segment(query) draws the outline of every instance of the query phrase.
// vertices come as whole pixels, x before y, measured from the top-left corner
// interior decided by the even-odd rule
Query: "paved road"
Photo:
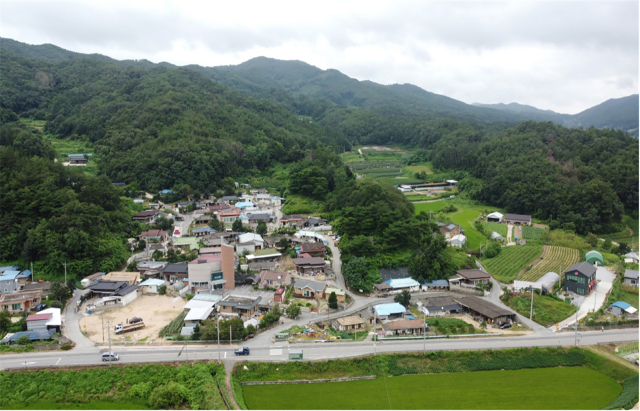
[[[323,236],[327,239],[328,245],[331,251],[333,259],[333,263],[332,268],[335,274],[336,278],[336,284],[342,289],[346,290],[346,284],[343,276],[341,270],[341,257],[340,252],[338,248],[331,237],[327,235]]]
[[[421,351],[425,349],[429,351],[446,350],[493,349],[540,346],[570,346],[575,344],[575,337],[573,333],[560,333],[542,336],[469,338],[451,339],[389,341],[380,342],[375,345],[371,342],[347,343],[283,344],[251,348],[251,355],[247,357],[237,357],[233,355],[234,346],[221,346],[219,353],[217,345],[201,346],[138,347],[134,348],[114,347],[113,351],[120,355],[122,363],[149,363],[201,359],[220,359],[227,363],[243,360],[264,361],[286,361],[289,348],[304,349],[305,360],[316,360],[353,357],[367,354],[380,353]],[[96,347],[94,350],[72,351],[65,352],[5,354],[2,357],[1,369],[97,364],[101,363],[99,351]],[[601,343],[638,341],[638,329],[626,329],[624,330],[609,330],[604,332],[583,332],[577,345],[591,345]]]

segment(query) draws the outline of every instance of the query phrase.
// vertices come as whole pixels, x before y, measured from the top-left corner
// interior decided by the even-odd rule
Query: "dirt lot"
[[[110,320],[112,326],[117,323],[121,323],[126,324],[126,320],[133,317],[138,317],[142,318],[145,324],[145,328],[121,335],[117,335],[113,334],[113,328],[111,336],[112,340],[118,340],[137,341],[144,338],[149,337],[147,341],[158,340],[158,332],[181,312],[186,304],[186,301],[181,297],[144,295],[139,297],[125,307],[104,311],[104,323],[106,328],[107,320]],[[80,321],[80,326],[82,330],[87,332],[87,336],[91,339],[97,342],[102,342],[102,314],[100,312],[85,316]],[[105,341],[107,339],[105,331]]]

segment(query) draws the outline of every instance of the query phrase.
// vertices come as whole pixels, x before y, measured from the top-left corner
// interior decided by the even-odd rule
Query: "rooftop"
[[[637,270],[626,269],[625,271],[624,278],[637,279],[639,278],[639,271]]]
[[[391,330],[391,331],[395,330],[412,329],[423,328],[424,326],[423,320],[415,319],[405,319],[399,320],[391,321],[387,323],[383,324],[383,329],[386,330]]]
[[[401,279],[395,279],[387,280],[386,282],[390,287],[395,289],[399,288],[416,287],[420,285],[417,281],[411,278],[403,278]]]
[[[565,269],[565,274],[571,274],[576,271],[588,277],[591,277],[595,272],[596,274],[596,268],[591,264],[585,261],[585,262],[576,263],[571,266],[566,270]]]
[[[459,298],[455,300],[462,305],[487,317],[493,319],[503,316],[508,316],[515,315],[515,313],[511,311],[498,306],[488,301],[478,297],[472,296],[467,296]]]
[[[139,284],[140,287],[147,286],[160,286],[166,283],[164,282],[166,281],[159,279],[148,279]]]
[[[375,311],[378,316],[385,315],[400,314],[406,312],[406,308],[402,305],[398,303],[390,303],[388,304],[380,304],[373,307]]]
[[[295,283],[295,287],[301,289],[305,288],[309,288],[313,290],[317,293],[322,292],[326,287],[326,283],[322,283],[314,281],[301,279],[296,279]]]
[[[511,214],[507,213],[505,217],[506,220],[518,221],[522,221],[527,222],[531,221],[531,216],[529,215]]]
[[[346,317],[340,318],[336,320],[340,325],[345,326],[349,326],[353,325],[364,324],[364,320],[358,316],[350,316]]]
[[[472,269],[470,270],[459,270],[458,269],[457,274],[465,278],[470,279],[479,279],[490,278],[489,274],[478,269]]]

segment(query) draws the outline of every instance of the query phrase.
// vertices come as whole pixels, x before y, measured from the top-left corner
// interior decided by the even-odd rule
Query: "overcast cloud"
[[[117,59],[147,59],[154,62],[165,61],[179,65],[194,64],[209,66],[237,64],[257,56],[304,61],[323,69],[334,68],[351,77],[385,84],[408,83],[466,102],[503,103],[517,102],[564,113],[576,113],[609,99],[638,93],[638,1],[571,2],[531,1],[493,2],[329,2],[267,2],[141,2],[4,1],[0,3],[0,35],[31,44],[50,43],[76,52],[105,54]]]

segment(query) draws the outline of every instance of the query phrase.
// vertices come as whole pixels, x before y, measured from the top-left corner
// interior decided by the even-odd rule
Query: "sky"
[[[257,56],[303,61],[323,69],[336,69],[353,78],[385,84],[410,83],[429,91],[470,103],[520,103],[564,113],[574,114],[610,99],[638,93],[639,1],[488,1],[387,1],[257,2],[135,1],[0,1],[0,36],[31,44],[49,43],[80,53],[99,53],[118,59],[145,59],[155,62],[165,61],[178,65],[194,64],[213,66],[238,64]]]

